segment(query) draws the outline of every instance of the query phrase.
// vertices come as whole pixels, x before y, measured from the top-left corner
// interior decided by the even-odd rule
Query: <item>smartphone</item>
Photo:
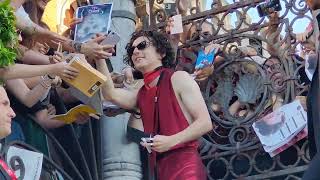
[[[275,12],[281,11],[282,9],[280,2],[280,0],[270,0],[268,1],[258,6],[257,5],[257,10],[260,17],[263,17]]]
[[[113,45],[115,46],[114,48],[115,52],[111,55],[114,56],[116,56],[116,45],[120,40],[120,38],[119,34],[113,31],[109,32],[105,40],[104,40],[99,44],[104,45]]]
[[[119,34],[113,31],[109,32],[106,38],[106,39],[101,42],[101,45],[107,45],[105,44],[111,45],[115,45],[120,41],[120,37]]]
[[[166,13],[167,17],[169,17],[173,16],[177,14],[176,7],[176,3],[164,3],[165,8],[164,9]]]

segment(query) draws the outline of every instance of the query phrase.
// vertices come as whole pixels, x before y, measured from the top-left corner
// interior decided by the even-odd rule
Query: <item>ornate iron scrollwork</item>
[[[180,48],[190,47],[194,49],[211,41],[221,45],[222,52],[220,56],[224,59],[224,63],[216,68],[213,74],[209,79],[203,94],[213,123],[218,126],[205,138],[213,144],[209,146],[203,146],[204,149],[200,150],[203,160],[207,167],[208,179],[232,179],[236,178],[253,179],[271,179],[275,178],[290,179],[299,179],[306,168],[310,159],[308,151],[307,141],[302,140],[285,151],[273,158],[263,151],[262,147],[251,126],[256,120],[269,113],[278,106],[291,102],[297,96],[305,95],[309,86],[302,80],[300,71],[304,69],[304,62],[302,58],[298,58],[296,51],[300,45],[296,38],[295,26],[300,20],[311,21],[309,11],[303,0],[280,0],[283,10],[279,15],[279,20],[275,32],[270,32],[272,24],[268,24],[269,17],[258,18],[249,16],[263,0],[234,0],[230,5],[224,0],[212,0],[210,9],[202,10],[198,3],[188,9],[189,15],[183,17],[183,24],[193,24],[187,33],[191,35]],[[206,36],[201,35],[201,26],[206,21],[212,23],[212,35]],[[158,20],[157,27],[163,28],[167,17]],[[251,50],[256,55],[247,55],[242,48]],[[275,41],[277,34],[281,36],[280,40]]]

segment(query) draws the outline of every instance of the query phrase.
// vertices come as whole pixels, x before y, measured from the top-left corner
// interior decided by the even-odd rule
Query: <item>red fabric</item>
[[[6,172],[10,177],[11,180],[18,180],[13,170],[9,168],[7,164],[1,159],[0,160],[0,164],[1,166]]]
[[[162,68],[163,76],[158,87],[152,87],[148,90],[144,85],[140,90],[138,94],[138,105],[140,109],[145,132],[154,135],[158,134],[167,136],[175,134],[185,129],[189,126],[188,122],[183,113],[179,105],[172,86],[171,79],[174,72],[170,69]],[[196,140],[182,144],[179,144],[164,153],[156,153],[157,159],[158,180],[202,180],[206,179],[206,175],[205,170],[197,151],[198,144]],[[158,99],[159,107],[159,123],[158,132],[156,130],[154,114],[155,106],[155,100],[157,89],[159,87],[159,95]],[[153,151],[152,155],[156,155]]]
[[[157,68],[157,69],[151,72],[146,73],[142,76],[144,76],[144,83],[146,87],[146,88],[150,89],[151,87],[150,88],[149,84],[154,81],[158,76],[159,78],[159,76],[161,72],[161,68]]]

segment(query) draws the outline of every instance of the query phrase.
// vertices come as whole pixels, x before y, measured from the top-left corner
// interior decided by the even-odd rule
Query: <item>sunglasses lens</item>
[[[140,43],[136,46],[132,46],[127,48],[127,53],[130,55],[132,55],[134,51],[135,48],[139,48],[137,49],[142,50],[146,48],[147,47],[147,43],[148,42],[144,41]]]
[[[146,41],[144,41],[142,42],[137,45],[137,47],[140,51],[141,50],[142,50],[146,48]]]

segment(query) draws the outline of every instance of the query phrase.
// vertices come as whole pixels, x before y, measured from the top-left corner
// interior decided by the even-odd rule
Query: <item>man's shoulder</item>
[[[184,89],[190,87],[194,82],[194,81],[191,76],[191,75],[184,71],[175,71],[172,76],[171,79],[171,83],[172,81],[173,86],[179,89]]]
[[[184,71],[175,71],[172,76],[172,80],[186,80],[191,79],[191,78],[190,74]]]

